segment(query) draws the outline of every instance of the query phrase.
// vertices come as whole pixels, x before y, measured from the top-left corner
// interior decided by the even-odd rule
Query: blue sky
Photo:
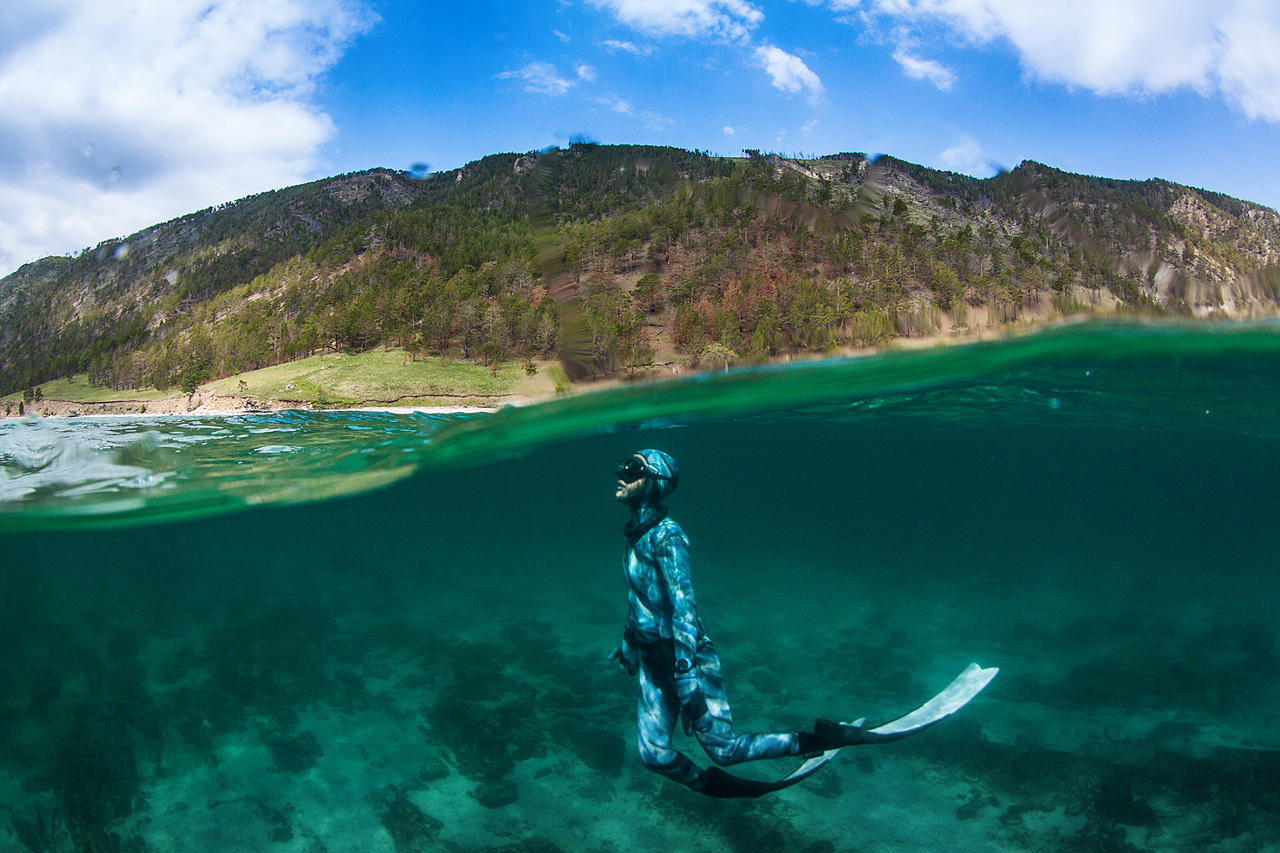
[[[605,143],[664,144],[737,156],[746,147],[799,155],[863,150],[984,177],[1030,158],[1070,171],[1121,178],[1162,177],[1280,207],[1280,4],[1264,0],[756,0],[527,0],[521,2],[417,3],[383,0],[12,0],[0,7],[0,274],[45,254],[65,254],[178,215],[267,189],[369,167],[450,169],[490,153],[539,149],[581,136]]]

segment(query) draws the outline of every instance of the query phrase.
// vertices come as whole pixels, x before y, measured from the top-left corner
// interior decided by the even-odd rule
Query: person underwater
[[[818,718],[812,732],[736,734],[718,655],[700,620],[691,581],[688,537],[669,515],[664,502],[678,486],[680,474],[674,459],[663,451],[646,448],[618,464],[616,499],[629,508],[624,564],[629,606],[621,643],[609,656],[625,674],[639,677],[638,742],[641,761],[649,769],[705,795],[722,798],[754,797],[795,784],[827,762],[840,747],[887,741],[915,733],[959,709],[987,684],[997,671],[972,665],[945,690],[918,710],[874,730]],[[811,759],[799,770],[779,782],[761,782],[732,775],[719,768],[745,762],[787,756],[804,756]],[[671,744],[679,721],[717,766],[701,768]]]

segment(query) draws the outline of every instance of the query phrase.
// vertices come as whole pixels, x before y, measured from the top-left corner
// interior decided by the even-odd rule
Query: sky
[[[718,0],[474,0],[464,3],[393,0],[7,0],[0,7],[0,276],[42,256],[70,254],[165,220],[262,191],[369,167],[445,171],[492,153],[536,150],[584,139],[598,142],[668,145],[734,156],[749,148],[798,157],[859,150],[986,178],[1029,158],[1068,171],[1115,178],[1163,178],[1280,208],[1280,3],[1275,0]]]

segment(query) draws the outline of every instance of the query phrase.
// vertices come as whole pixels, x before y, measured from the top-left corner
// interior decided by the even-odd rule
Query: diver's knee
[[[699,737],[699,742],[708,756],[716,765],[725,766],[741,763],[741,758],[735,742],[709,737]]]
[[[673,748],[656,746],[641,740],[639,751],[640,758],[644,766],[651,771],[662,773],[669,770],[680,762],[681,754]]]

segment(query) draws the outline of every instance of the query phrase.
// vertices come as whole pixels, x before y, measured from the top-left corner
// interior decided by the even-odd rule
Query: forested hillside
[[[1280,294],[1280,217],[1269,208],[1160,180],[1119,181],[1077,176],[1031,162],[985,181],[884,158],[871,162],[857,153],[799,162],[753,152],[734,160],[668,148],[576,144],[565,150],[495,156],[423,179],[385,170],[351,174],[261,195],[177,219],[70,257],[45,258],[0,280],[0,395],[84,371],[94,383],[120,388],[193,388],[201,382],[325,351],[400,346],[409,358],[461,358],[490,363],[560,357],[574,377],[616,372],[643,373],[661,365],[722,365],[802,352],[879,344],[898,336],[995,326],[1085,310],[1232,317],[1275,314]]]

